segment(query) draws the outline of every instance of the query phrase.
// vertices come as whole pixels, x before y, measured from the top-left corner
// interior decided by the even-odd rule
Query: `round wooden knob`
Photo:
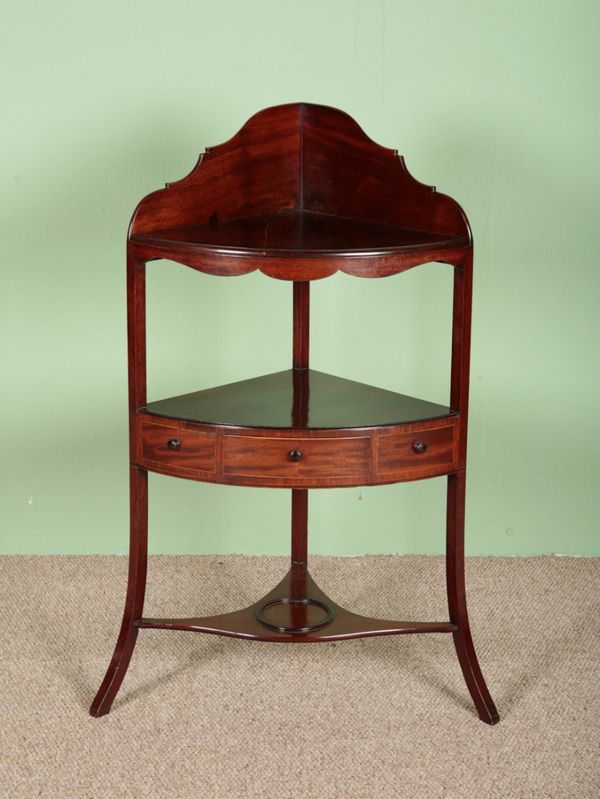
[[[167,442],[167,446],[169,450],[177,451],[181,449],[181,444],[180,440],[176,439],[171,439]]]
[[[423,441],[421,440],[417,440],[412,444],[414,452],[418,454],[422,454],[426,452],[427,448],[427,444]]]
[[[297,462],[301,460],[303,455],[303,453],[299,450],[292,450],[288,452],[288,458],[290,461]]]

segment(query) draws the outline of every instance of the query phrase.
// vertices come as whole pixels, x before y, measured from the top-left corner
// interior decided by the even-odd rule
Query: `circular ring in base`
[[[332,621],[335,615],[333,608],[322,601],[307,597],[292,597],[284,596],[269,601],[256,609],[255,614],[256,618],[263,626],[281,633],[309,633],[322,628]]]

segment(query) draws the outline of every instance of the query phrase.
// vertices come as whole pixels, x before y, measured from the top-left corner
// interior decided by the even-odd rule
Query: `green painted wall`
[[[334,105],[350,112],[377,142],[400,149],[415,177],[457,198],[470,216],[476,240],[468,522],[468,552],[502,554],[562,553],[599,554],[599,251],[597,193],[600,131],[598,101],[600,3],[591,2],[424,2],[278,1],[34,3],[5,3],[0,18],[2,265],[1,549],[10,553],[113,553],[126,551],[128,519],[124,243],[129,216],[141,196],[189,172],[203,148],[229,138],[258,108],[299,99]],[[156,398],[288,367],[290,357],[291,286],[256,274],[233,280],[204,276],[165,261],[149,265],[150,393]],[[448,395],[451,268],[433,264],[392,278],[369,282],[339,275],[314,285],[312,365],[316,368],[440,401]],[[151,551],[286,553],[288,546],[289,492],[209,486],[151,476]],[[322,553],[440,552],[443,544],[444,480],[408,485],[311,493],[311,550]]]

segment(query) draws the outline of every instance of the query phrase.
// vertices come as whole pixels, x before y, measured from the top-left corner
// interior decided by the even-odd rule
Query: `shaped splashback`
[[[208,148],[189,175],[144,198],[135,210],[128,235],[193,225],[217,225],[223,221],[268,215],[296,209],[417,229],[446,236],[470,238],[470,229],[463,211],[454,200],[415,180],[396,151],[373,142],[349,115],[335,108],[305,103],[297,103],[268,108],[254,115],[234,137],[220,145]]]

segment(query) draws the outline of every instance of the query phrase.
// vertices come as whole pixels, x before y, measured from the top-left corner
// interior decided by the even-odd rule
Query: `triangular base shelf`
[[[139,628],[154,628],[184,630],[241,638],[274,642],[315,642],[348,639],[371,636],[431,632],[457,632],[457,626],[449,622],[417,622],[380,619],[360,615],[347,610],[331,600],[319,587],[304,567],[299,565],[291,569],[279,584],[260,600],[249,607],[229,613],[204,617],[178,618],[141,618],[134,625]]]

